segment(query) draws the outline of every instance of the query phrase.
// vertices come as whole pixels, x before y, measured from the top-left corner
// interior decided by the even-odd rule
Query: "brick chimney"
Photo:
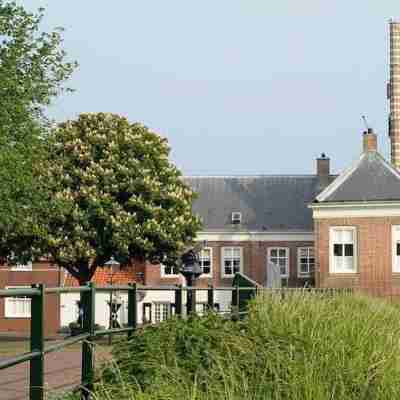
[[[368,128],[368,130],[363,132],[363,151],[364,153],[377,151],[377,135],[374,133],[372,128]]]
[[[330,159],[326,157],[325,153],[322,153],[320,157],[318,158],[317,159],[317,174],[319,177],[328,176],[330,175]]]

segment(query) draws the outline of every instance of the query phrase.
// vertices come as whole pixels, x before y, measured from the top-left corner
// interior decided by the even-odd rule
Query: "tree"
[[[154,263],[174,264],[185,246],[193,240],[200,225],[198,218],[193,215],[191,206],[194,195],[181,178],[181,172],[168,160],[169,152],[168,142],[139,123],[130,124],[127,119],[114,114],[99,113],[95,114],[81,114],[78,119],[60,124],[47,139],[47,159],[38,171],[38,177],[47,196],[40,220],[46,222],[42,228],[37,229],[42,254],[50,254],[54,262],[68,270],[82,285],[90,280],[98,266],[103,266],[112,256],[122,263],[128,263],[130,259],[149,260]]]
[[[0,96],[1,100],[0,115],[0,145],[10,145],[23,142],[28,139],[37,137],[46,119],[44,113],[44,107],[50,105],[53,99],[63,92],[70,89],[64,87],[64,82],[70,77],[77,63],[65,62],[66,52],[61,48],[62,38],[62,28],[57,28],[50,33],[40,32],[40,24],[44,14],[44,9],[40,8],[37,14],[30,13],[14,2],[0,0]]]
[[[63,85],[72,73],[76,64],[65,61],[66,55],[61,47],[62,41],[61,35],[62,29],[58,28],[49,33],[40,31],[40,24],[45,12],[40,8],[36,14],[30,13],[14,2],[0,0],[0,183],[0,255],[9,259],[13,255],[27,257],[32,243],[31,230],[32,208],[39,207],[42,199],[33,177],[33,167],[43,155],[42,138],[48,133],[49,123],[45,115],[45,109],[60,93],[70,90]]]

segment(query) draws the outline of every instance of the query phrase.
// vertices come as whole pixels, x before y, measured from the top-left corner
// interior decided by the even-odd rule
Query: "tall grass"
[[[397,307],[380,300],[354,296],[326,296],[303,293],[290,295],[284,299],[270,295],[257,298],[251,305],[249,318],[238,322],[228,321],[214,314],[185,321],[174,319],[166,322],[157,327],[149,327],[137,332],[131,341],[122,341],[115,346],[113,363],[107,366],[101,383],[97,385],[95,398],[115,400],[182,399],[204,400],[235,399],[314,400],[341,399],[397,399],[400,395],[400,312]]]

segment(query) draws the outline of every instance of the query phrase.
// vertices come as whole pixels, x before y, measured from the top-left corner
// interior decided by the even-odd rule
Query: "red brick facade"
[[[18,271],[6,266],[0,266],[0,288],[13,287],[29,287],[35,283],[43,283],[48,287],[57,287],[62,285],[63,273],[58,267],[47,262],[33,263],[31,271],[22,270]],[[53,334],[60,328],[60,306],[59,295],[53,294],[46,295],[46,322],[45,327],[46,331],[46,335]],[[30,332],[30,318],[18,318],[6,317],[5,312],[5,298],[0,298],[0,332],[9,331]]]
[[[365,217],[363,218],[339,218],[319,219],[315,220],[315,233],[316,241],[315,245],[316,257],[316,285],[322,287],[357,287],[365,289],[376,290],[389,291],[393,294],[397,287],[400,287],[400,274],[392,273],[392,225],[400,225],[400,217]],[[357,243],[355,249],[357,257],[357,273],[351,274],[338,274],[330,273],[329,266],[329,236],[330,228],[336,226],[350,226],[356,228]]]
[[[304,286],[306,279],[298,277],[298,248],[303,247],[313,247],[314,243],[310,241],[219,241],[217,242],[207,242],[207,247],[212,248],[212,278],[207,277],[198,279],[197,284],[203,287],[212,283],[215,287],[232,286],[232,278],[222,278],[221,268],[222,252],[222,247],[241,247],[243,250],[243,272],[252,279],[263,285],[266,281],[267,261],[268,248],[283,247],[289,249],[289,278],[288,282],[289,286],[294,287]],[[156,265],[147,265],[145,271],[145,285],[174,285],[182,282],[182,278],[170,277],[162,277],[160,266]]]

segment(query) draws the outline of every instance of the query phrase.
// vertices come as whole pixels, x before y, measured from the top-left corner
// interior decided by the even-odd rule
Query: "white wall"
[[[143,320],[143,303],[151,304],[152,309],[151,316],[152,322],[155,322],[155,304],[160,303],[169,303],[173,304],[175,301],[175,291],[146,291],[145,297],[138,302],[137,311],[137,315],[138,323],[141,324]],[[77,320],[78,316],[78,311],[77,302],[80,298],[79,293],[63,293],[61,296],[61,326],[68,326],[68,324]],[[95,323],[107,328],[109,327],[110,310],[108,304],[110,297],[109,293],[102,293],[96,293]],[[214,302],[220,304],[220,311],[229,311],[231,303],[232,295],[231,291],[216,291],[214,293]],[[128,320],[128,300],[126,292],[119,292],[117,296],[123,304],[118,313],[118,320],[121,325],[126,324]],[[196,303],[207,303],[207,290],[200,290],[196,292]],[[183,291],[183,296],[184,314],[186,309],[186,291]],[[201,311],[202,306],[198,306],[196,310]]]

